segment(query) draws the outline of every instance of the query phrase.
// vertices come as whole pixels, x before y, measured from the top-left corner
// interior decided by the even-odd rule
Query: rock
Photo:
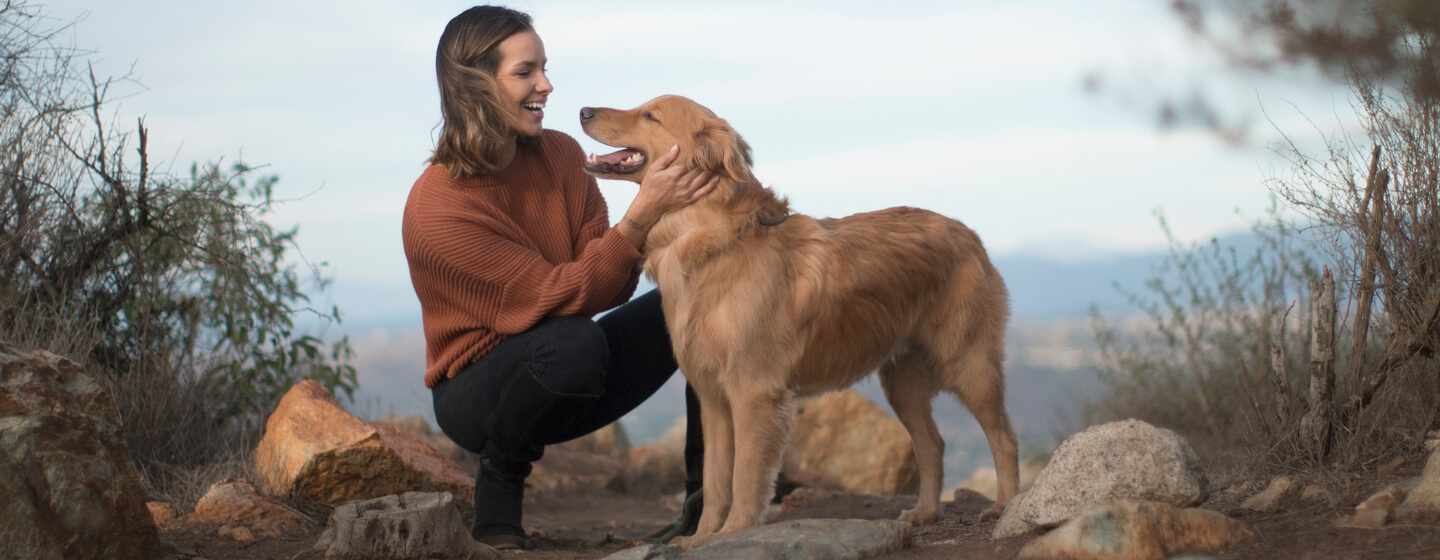
[[[787,512],[819,504],[829,500],[838,495],[836,492],[829,490],[803,487],[793,491],[782,499],[781,508],[781,512]]]
[[[1354,515],[1341,520],[1336,525],[1340,527],[1374,529],[1382,527],[1387,521],[1394,508],[1402,502],[1408,492],[1397,485],[1392,485],[1376,493],[1356,507]]]
[[[1402,456],[1398,456],[1389,462],[1377,468],[1377,474],[1384,476],[1388,476],[1396,473],[1405,463],[1405,458]]]
[[[399,416],[395,415],[387,415],[379,421],[394,426],[402,432],[418,439],[433,448],[440,454],[452,460],[464,473],[474,473],[478,471],[478,459],[476,455],[460,447],[441,431],[431,426],[429,422],[425,417],[418,415]]]
[[[1304,487],[1296,482],[1293,477],[1285,476],[1274,478],[1265,490],[1250,497],[1241,504],[1240,508],[1263,512],[1275,512],[1287,509],[1301,498]]]
[[[1409,523],[1433,523],[1440,520],[1440,451],[1432,452],[1424,468],[1419,482],[1393,511],[1393,518]]]
[[[1318,501],[1333,502],[1334,498],[1332,493],[1326,487],[1316,484],[1310,484],[1305,486],[1299,500],[1303,502]]]
[[[139,476],[134,469],[117,412],[108,394],[81,366],[65,358],[45,351],[27,353],[0,343],[0,520],[0,540],[8,557],[46,560],[63,558],[146,558],[158,553],[160,541],[157,527],[149,512]]]
[[[243,480],[228,480],[214,483],[196,504],[194,512],[185,518],[186,523],[212,523],[244,527],[265,537],[280,537],[285,530],[301,528],[305,523],[302,517],[258,492],[250,482]]]
[[[1056,526],[1103,504],[1125,499],[1162,502],[1184,508],[1203,502],[1208,494],[1208,479],[1193,449],[1182,437],[1172,431],[1133,419],[1091,427],[1065,440],[1054,453],[1050,462],[1038,476],[1022,502],[1013,502],[1007,507],[993,534],[996,539],[1022,534],[1033,528]]]
[[[594,492],[603,489],[620,469],[621,462],[609,454],[599,454],[557,446],[548,447],[541,461],[535,463],[532,473],[526,480],[527,494],[558,494]]]
[[[998,478],[994,468],[978,468],[970,478],[942,492],[942,499],[949,501],[955,501],[953,497],[958,490],[964,489],[976,492],[993,502],[996,498]],[[1023,492],[1029,489],[1036,478],[1046,465],[1043,461],[1026,460],[1019,463],[1019,491]]]
[[[628,549],[609,556],[604,560],[727,560],[739,558],[752,559],[791,559],[822,560],[857,559],[898,551],[908,546],[912,537],[911,524],[895,521],[846,520],[830,519],[802,519],[764,525],[731,533],[701,547],[686,551],[677,546],[654,544]]]
[[[149,511],[156,525],[160,527],[168,527],[172,525],[178,520],[179,516],[178,509],[172,504],[164,502],[146,502],[146,507]]]
[[[606,484],[607,488],[618,493],[639,497],[655,497],[685,491],[685,470],[683,453],[674,453],[660,445],[647,445],[632,449],[620,466],[616,474]]]
[[[254,453],[255,468],[265,491],[275,495],[296,495],[319,502],[336,503],[415,490],[448,491],[468,501],[473,494],[474,478],[462,471],[450,460],[425,443],[387,423],[362,421],[345,410],[332,395],[311,379],[297,384],[284,396],[266,423],[266,432]]]
[[[888,414],[879,406],[852,390],[845,390],[815,398],[800,405],[796,413],[783,463],[784,476],[803,486],[831,488],[852,492],[885,495],[914,494],[918,487],[917,467],[909,435],[900,422]]]
[[[547,454],[551,450],[560,449],[591,454],[603,455],[619,460],[623,460],[631,450],[631,446],[628,435],[622,423],[617,421],[607,426],[580,438],[552,446],[547,447]]]
[[[353,501],[337,507],[332,514],[328,526],[313,547],[328,559],[366,560],[375,559],[417,559],[442,558],[472,560],[497,560],[502,557],[497,551],[470,538],[468,528],[463,523],[450,493],[408,492],[402,495],[391,495],[373,499]]]
[[[1018,558],[1069,558],[1077,560],[1163,560],[1173,554],[1192,552],[1214,552],[1254,536],[1243,524],[1214,511],[1199,509],[1180,509],[1165,503],[1130,500],[1123,500],[1089,512],[1030,542],[1019,551]]]
[[[241,542],[247,542],[254,541],[255,537],[249,529],[243,526],[229,525],[223,525],[218,529],[217,533],[219,537],[233,540]]]
[[[631,449],[623,460],[619,470],[607,484],[607,488],[618,493],[640,497],[651,497],[683,492],[685,479],[684,448],[686,433],[686,417],[682,415],[675,420],[669,428],[655,443]]]

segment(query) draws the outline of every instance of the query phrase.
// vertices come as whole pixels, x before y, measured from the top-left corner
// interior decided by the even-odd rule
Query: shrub
[[[59,46],[39,9],[13,0],[0,9],[0,337],[23,346],[52,349],[91,365],[113,388],[135,461],[149,481],[163,487],[180,470],[234,459],[250,448],[265,416],[290,384],[308,378],[349,395],[357,384],[347,339],[332,343],[296,329],[295,315],[308,312],[338,323],[339,309],[310,310],[302,275],[287,258],[293,253],[295,230],[278,230],[264,220],[274,205],[275,176],[258,176],[249,165],[196,164],[184,177],[156,171],[149,160],[144,122],[127,131],[104,119],[111,88],[125,79],[100,80],[79,68],[84,54]],[[327,281],[311,266],[307,275],[323,290]]]

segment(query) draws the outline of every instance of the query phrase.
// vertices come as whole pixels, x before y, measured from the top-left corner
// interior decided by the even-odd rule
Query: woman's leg
[[[482,358],[433,390],[437,420],[443,432],[462,447],[479,454],[480,465],[475,492],[476,519],[472,534],[476,540],[497,546],[518,547],[524,543],[520,506],[523,499],[523,483],[554,433],[578,422],[604,391],[605,367],[609,360],[602,330],[587,318],[566,317],[547,319],[526,332],[506,339]]]
[[[610,357],[610,366],[605,381],[605,390],[587,415],[549,443],[557,443],[580,437],[615,422],[654,394],[678,369],[668,330],[665,323],[659,290],[653,290],[611,311],[596,321],[604,331]],[[687,428],[684,456],[686,472],[685,488],[687,497],[694,495],[703,486],[703,433],[698,399],[688,384],[685,389]],[[699,514],[699,501],[689,499],[681,520],[662,534],[667,535],[661,541],[680,534],[691,534]]]

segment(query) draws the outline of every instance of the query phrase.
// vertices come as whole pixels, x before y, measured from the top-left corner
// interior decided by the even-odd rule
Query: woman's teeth
[[[540,114],[542,113],[545,106],[545,103],[526,103],[521,106],[533,113]]]

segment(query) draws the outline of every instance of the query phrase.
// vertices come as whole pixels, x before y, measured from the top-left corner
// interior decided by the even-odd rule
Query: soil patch
[[[1216,559],[1372,560],[1426,558],[1440,559],[1440,526],[1392,525],[1380,530],[1337,529],[1334,522],[1353,511],[1353,506],[1308,505],[1277,514],[1259,514],[1227,504],[1209,504],[1211,508],[1244,522],[1258,536],[1254,541],[1214,555]],[[526,525],[537,532],[529,550],[504,555],[519,560],[594,560],[629,547],[607,537],[647,534],[658,529],[678,515],[678,499],[641,500],[609,493],[527,498]],[[944,503],[939,522],[915,529],[913,545],[906,550],[875,557],[884,560],[935,560],[959,558],[982,560],[1011,559],[1034,535],[998,540],[989,539],[995,522],[978,522],[978,515],[992,503],[975,494],[955,502]],[[328,507],[312,506],[299,508],[311,522],[278,538],[263,538],[244,543],[218,537],[218,526],[194,525],[162,530],[162,540],[169,542],[171,559],[199,557],[211,560],[269,559],[294,560],[323,558],[313,547],[329,517]],[[892,519],[916,503],[913,496],[840,495],[773,516],[775,520],[815,518]],[[468,525],[474,512],[461,510]]]

